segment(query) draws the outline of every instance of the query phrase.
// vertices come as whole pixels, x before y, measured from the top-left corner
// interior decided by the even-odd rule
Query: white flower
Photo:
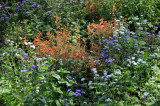
[[[121,71],[117,71],[116,73],[115,71],[115,75],[120,75],[121,73]]]
[[[116,20],[116,22],[120,22],[120,20]]]
[[[28,41],[28,45],[31,45],[33,43],[29,42]]]
[[[18,58],[20,55],[16,53],[17,54],[15,54]]]
[[[146,96],[149,94],[146,92],[144,92],[143,95]]]
[[[26,42],[23,43],[26,45],[28,45],[28,43]]]
[[[37,93],[40,91],[38,90],[34,91]]]
[[[160,89],[160,85],[157,85],[158,89]]]
[[[147,24],[147,20],[143,20],[143,23],[146,24]]]
[[[97,73],[96,68],[93,68],[92,70],[94,73],[95,75]]]
[[[10,42],[9,38],[8,40],[7,38],[7,42]]]
[[[111,99],[109,98],[104,101],[108,102],[112,100]]]
[[[91,85],[92,83],[92,81],[89,81],[88,85]]]
[[[142,62],[143,60],[139,58],[137,61],[138,62]]]
[[[140,27],[137,29],[142,30],[143,30],[143,27]]]
[[[132,60],[136,59],[134,58],[136,57],[132,57]]]
[[[124,32],[120,31],[120,34],[124,35]]]
[[[81,81],[84,81],[85,79],[86,78],[82,78]]]
[[[29,46],[34,49],[35,49],[35,46],[33,45]]]

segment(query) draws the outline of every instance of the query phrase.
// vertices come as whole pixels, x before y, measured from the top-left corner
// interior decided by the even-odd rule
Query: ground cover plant
[[[65,106],[137,106],[160,106],[160,45],[160,8],[159,6],[160,0],[75,0],[8,0],[0,1],[0,39],[0,106]]]

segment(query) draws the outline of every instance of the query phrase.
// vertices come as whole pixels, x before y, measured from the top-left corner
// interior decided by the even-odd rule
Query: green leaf
[[[57,74],[53,74],[52,76],[57,79],[58,79],[58,80],[62,78]]]

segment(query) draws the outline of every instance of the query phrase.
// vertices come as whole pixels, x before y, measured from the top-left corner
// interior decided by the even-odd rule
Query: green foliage
[[[86,0],[79,0],[75,1],[71,0],[26,0],[20,1],[14,0],[12,1],[8,0],[0,3],[0,38],[2,38],[0,42],[0,105],[8,106],[12,105],[21,106],[59,106],[63,105],[76,106],[88,106],[92,105],[99,106],[113,106],[144,105],[159,106],[160,102],[160,46],[159,48],[160,32],[159,30],[160,26],[160,3],[159,5],[160,0]],[[36,56],[35,46],[32,42],[36,37],[39,32],[42,32],[41,38],[47,41],[46,32],[49,31],[56,37],[61,30],[60,28],[70,31],[69,43],[77,50],[78,41],[74,38],[77,34],[84,40],[79,44],[84,44],[87,54],[82,58],[78,60],[74,59],[69,59],[63,63],[63,58],[59,57],[57,60],[49,56],[40,57]],[[88,31],[87,28],[92,22],[95,29]],[[91,50],[93,45],[100,48],[92,52]],[[22,37],[26,36],[28,40],[22,41]],[[102,41],[97,41],[96,36],[100,37]],[[88,32],[94,33],[92,38]],[[107,23],[98,20],[103,19]],[[107,30],[112,33],[108,34]],[[106,26],[109,22],[110,26]],[[53,41],[56,46],[56,41]],[[99,55],[94,55],[99,52]],[[61,40],[62,44],[65,43]]]

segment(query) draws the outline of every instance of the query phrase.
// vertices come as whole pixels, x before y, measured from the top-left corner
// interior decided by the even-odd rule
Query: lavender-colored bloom
[[[6,7],[4,8],[9,9],[11,7]]]
[[[134,52],[133,56],[137,56],[136,52],[135,54]]]
[[[23,53],[22,55],[23,57],[27,57],[28,55],[28,53]]]
[[[68,89],[67,92],[70,92],[71,90],[72,89]]]
[[[114,60],[109,59],[111,60],[106,59],[105,61],[106,63],[110,63]]]
[[[51,13],[51,11],[48,11],[48,13]]]
[[[26,70],[21,70],[21,73],[26,73],[28,71]]]
[[[29,14],[28,10],[26,13],[27,14]]]
[[[82,91],[80,90],[76,90],[76,92],[80,93]]]
[[[81,84],[81,87],[84,87],[85,85],[86,84]]]
[[[135,48],[139,46],[135,45],[134,45]]]
[[[86,94],[85,91],[80,92],[83,94]]]
[[[72,78],[72,77],[68,75],[67,78]]]
[[[21,90],[22,94],[24,91],[25,90]]]
[[[32,65],[32,66],[29,67],[31,68],[36,68],[37,66],[36,65]]]
[[[148,35],[152,33],[147,32],[144,34]]]
[[[114,42],[118,42],[118,40],[113,40]]]
[[[18,50],[22,50],[22,48],[18,48]]]
[[[1,17],[0,20],[4,20],[4,17]]]
[[[156,26],[153,28],[158,29],[158,27]]]
[[[37,8],[40,8],[40,5],[37,5]]]
[[[70,101],[67,99],[65,99],[65,101]]]
[[[110,41],[106,44],[113,45],[114,45],[113,41]]]

